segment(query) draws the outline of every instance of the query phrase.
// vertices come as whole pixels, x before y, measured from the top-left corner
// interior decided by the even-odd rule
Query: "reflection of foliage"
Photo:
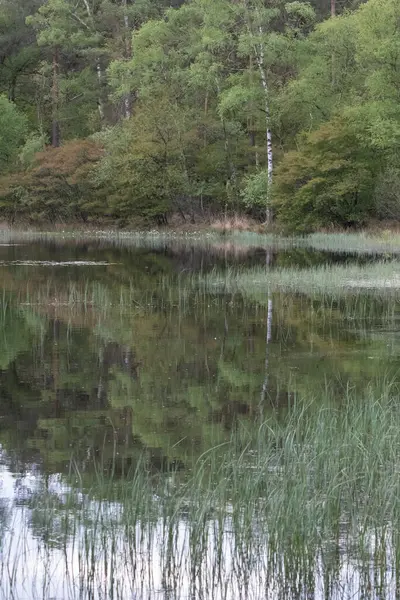
[[[10,310],[6,305],[0,306],[0,328],[1,332],[0,337],[0,369],[5,370],[13,362],[20,352],[28,350],[34,342],[36,335],[35,328],[39,324],[32,319],[31,313],[24,313],[18,310]]]
[[[134,279],[129,279],[129,261],[115,260],[112,250],[106,249],[108,260],[117,263],[96,271],[86,270],[92,279],[80,283],[82,270],[70,268],[67,278],[64,271],[31,270],[28,286],[23,271],[4,270],[3,288],[10,291],[10,299],[0,312],[3,340],[0,350],[0,439],[5,446],[16,453],[15,461],[40,460],[49,471],[66,471],[74,464],[88,481],[96,463],[100,460],[104,472],[124,473],[133,467],[141,455],[157,467],[166,463],[189,464],[210,448],[228,440],[238,421],[250,422],[260,411],[261,388],[268,375],[267,399],[283,408],[291,391],[319,394],[328,380],[339,396],[347,386],[365,387],[370,380],[395,370],[399,350],[395,337],[389,346],[387,337],[379,332],[385,318],[389,328],[396,313],[395,301],[390,299],[346,300],[277,294],[273,298],[273,335],[268,347],[268,374],[266,368],[266,327],[267,297],[260,295],[203,295],[194,291],[181,275],[178,286],[171,276],[169,286],[159,284],[160,277],[171,269],[171,260],[150,253],[133,262]],[[83,301],[85,289],[98,290],[98,302],[90,295]],[[21,303],[15,307],[16,293]]]

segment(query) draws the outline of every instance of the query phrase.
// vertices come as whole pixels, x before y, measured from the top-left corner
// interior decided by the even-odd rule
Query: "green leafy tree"
[[[25,22],[28,15],[37,10],[41,3],[40,0],[5,0],[1,3],[0,12],[0,92],[6,94],[9,100],[14,102],[29,115],[30,119],[35,120],[35,104],[32,100],[32,96],[35,97],[34,78],[34,73],[38,66],[41,56],[41,50],[37,47],[34,32]]]
[[[352,227],[365,224],[375,214],[372,190],[380,166],[371,148],[360,143],[356,132],[350,124],[335,118],[309,135],[300,150],[287,153],[277,169],[274,187],[274,203],[279,221],[288,229],[300,232],[308,232],[326,226]]]
[[[374,192],[377,181],[382,188],[386,172],[391,173],[396,166],[400,140],[399,83],[398,61],[400,57],[400,47],[396,34],[400,13],[400,8],[395,0],[370,0],[356,11],[320,25],[305,44],[311,45],[313,60],[306,62],[300,77],[288,86],[287,97],[288,105],[298,118],[298,128],[300,123],[316,132],[298,138],[300,149],[290,153],[283,159],[277,178],[275,201],[283,222],[301,228],[309,229],[327,225],[351,225],[365,223],[368,218],[380,216],[381,212],[376,200],[380,197]]]
[[[18,155],[19,150],[27,133],[27,119],[25,115],[18,111],[15,105],[4,96],[0,96],[0,167],[3,171],[9,169],[13,164]]]
[[[59,147],[61,140],[61,123],[65,129],[82,136],[87,135],[100,127],[106,117],[106,87],[103,64],[107,53],[104,47],[105,37],[99,26],[98,19],[101,3],[84,0],[73,2],[69,0],[48,0],[35,14],[27,18],[27,23],[33,27],[37,33],[37,44],[48,51],[48,67],[42,71],[48,82],[47,91],[51,99],[51,138],[53,147]],[[97,112],[97,123],[93,117]],[[86,127],[89,119],[89,128]]]

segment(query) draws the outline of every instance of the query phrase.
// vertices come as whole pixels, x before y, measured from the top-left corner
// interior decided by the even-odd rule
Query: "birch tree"
[[[122,0],[124,27],[125,54],[124,58],[127,60],[131,59],[132,55],[131,32],[129,17],[127,6],[127,0]],[[131,115],[131,98],[129,93],[125,94],[124,102],[125,118],[129,119]]]
[[[272,187],[273,169],[274,160],[273,155],[271,124],[270,97],[267,75],[267,68],[265,54],[265,30],[277,15],[277,11],[275,8],[269,9],[265,9],[262,2],[256,2],[249,0],[243,0],[244,12],[245,20],[249,39],[256,64],[258,69],[264,96],[265,130],[265,137],[267,153],[267,183],[266,198],[265,221],[268,226],[271,222],[273,217],[270,199],[270,192]]]
[[[255,64],[258,75],[259,87],[253,87],[253,77],[244,71],[244,77],[234,79],[234,85],[224,95],[221,100],[221,109],[226,110],[240,111],[245,100],[247,106],[257,106],[258,115],[263,115],[264,124],[263,133],[265,148],[266,166],[257,161],[255,174],[249,178],[244,193],[245,200],[249,206],[263,203],[266,225],[270,224],[273,219],[271,195],[274,167],[273,133],[274,123],[277,124],[277,117],[273,113],[273,102],[278,90],[285,84],[289,73],[293,73],[295,61],[294,52],[295,47],[312,25],[315,15],[309,3],[295,2],[287,4],[266,3],[261,0],[241,0],[235,6],[244,25],[238,40],[238,56],[243,56],[250,65]]]

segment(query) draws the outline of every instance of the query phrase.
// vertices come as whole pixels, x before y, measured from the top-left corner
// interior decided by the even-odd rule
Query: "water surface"
[[[384,562],[373,554],[374,531],[367,546],[371,555],[365,563],[337,538],[334,554],[335,576],[328,580],[321,557],[316,554],[311,565],[298,564],[295,551],[291,557],[274,557],[266,535],[252,530],[258,553],[251,557],[241,550],[228,505],[223,524],[210,514],[204,521],[200,554],[193,556],[193,523],[183,510],[171,540],[160,515],[137,518],[134,529],[125,529],[118,494],[108,499],[104,484],[124,486],[132,473],[142,465],[156,482],[166,486],[185,485],[199,460],[217,447],[221,458],[237,429],[256,430],[270,413],[284,419],[292,402],[303,394],[322,395],[328,388],[339,410],[348,389],[364,392],[378,381],[397,382],[400,353],[400,311],[396,295],[334,298],[275,292],[257,300],[230,290],[209,292],[194,283],[193,275],[242,266],[262,265],[267,270],[281,266],[299,268],[352,261],[353,256],[301,250],[214,248],[164,246],[154,249],[87,240],[70,242],[11,243],[0,247],[0,545],[1,573],[0,598],[80,599],[85,598],[328,598],[396,597],[396,571],[388,558],[393,549],[389,539]],[[107,537],[110,528],[118,534]]]

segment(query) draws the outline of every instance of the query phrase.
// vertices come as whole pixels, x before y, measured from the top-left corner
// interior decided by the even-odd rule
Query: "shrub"
[[[400,170],[394,167],[390,167],[378,176],[374,195],[377,213],[379,218],[384,219],[393,219],[400,220]]]
[[[343,227],[363,225],[367,219],[376,214],[373,190],[376,173],[379,168],[379,156],[369,148],[362,146],[356,136],[343,120],[335,119],[323,125],[316,131],[308,135],[300,150],[288,152],[276,171],[273,189],[273,202],[279,221],[288,229],[300,232],[305,232],[330,225]]]
[[[0,179],[0,213],[11,222],[25,217],[32,221],[51,221],[73,219],[81,219],[86,220],[92,197],[96,192],[91,176],[94,165],[99,161],[102,155],[102,149],[100,145],[88,140],[73,140],[58,148],[48,148],[36,154],[31,167],[24,174],[16,173]]]

